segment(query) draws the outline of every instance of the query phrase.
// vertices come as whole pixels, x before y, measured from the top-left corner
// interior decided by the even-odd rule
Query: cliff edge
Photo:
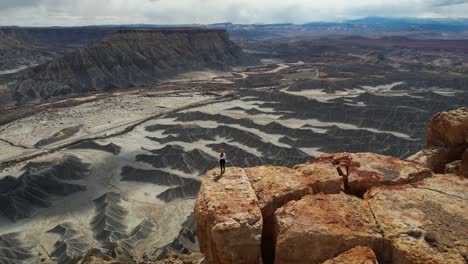
[[[468,108],[464,108],[435,115],[429,126],[428,146],[443,146],[446,153],[452,158],[438,162],[448,164],[459,159],[458,166],[449,173],[437,174],[432,171],[440,172],[426,162],[407,161],[371,153],[335,153],[323,155],[305,164],[298,165],[293,168],[266,166],[251,168],[228,168],[222,176],[217,170],[209,171],[203,181],[195,206],[195,219],[200,247],[207,263],[400,263],[468,263],[468,185],[466,156],[468,128]]]

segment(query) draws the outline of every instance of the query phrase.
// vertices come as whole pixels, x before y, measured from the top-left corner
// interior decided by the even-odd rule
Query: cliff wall
[[[159,83],[159,81],[170,78],[179,73],[195,70],[212,69],[227,69],[232,66],[254,63],[252,59],[242,52],[241,48],[231,41],[226,31],[220,30],[186,29],[175,29],[120,30],[99,42],[64,55],[49,62],[21,72],[14,76],[15,81],[8,85],[12,96],[18,104],[38,100],[84,94],[89,92],[132,87]]]

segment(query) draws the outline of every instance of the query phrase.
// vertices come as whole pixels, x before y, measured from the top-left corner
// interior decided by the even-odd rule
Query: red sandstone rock
[[[239,263],[253,264],[261,262],[261,248],[262,218],[256,195],[250,184],[249,180],[243,169],[237,168],[229,168],[223,176],[218,179],[218,170],[214,170],[207,173],[205,177],[195,205],[195,220],[197,227],[197,234],[201,251],[205,254],[207,263],[212,264]]]
[[[468,125],[468,108],[465,107],[447,112],[440,112],[433,116],[428,128],[427,133],[427,146],[446,147],[452,149],[457,149],[461,147],[464,149],[459,153],[461,154],[466,148],[468,143],[467,141]]]
[[[321,191],[333,193],[339,193],[341,184],[341,178],[333,171],[329,172],[315,169],[315,164],[299,166],[296,170],[284,167],[264,166],[244,169],[258,198],[258,202],[263,218],[262,248],[263,254],[263,261],[272,263],[274,254],[273,232],[274,226],[274,214],[277,209],[290,201],[298,200],[307,195],[316,192]]]
[[[345,252],[342,254],[332,259],[323,262],[323,264],[378,264],[378,262],[374,252],[373,252],[371,248],[358,246]]]
[[[336,194],[339,193],[342,186],[342,179],[337,172],[335,167],[325,163],[315,162],[304,164],[295,166],[294,169],[304,174],[305,177],[304,180],[308,185],[312,187],[314,193]]]
[[[325,154],[319,157],[315,162],[324,166],[328,166],[330,171],[333,169],[337,170],[338,165],[333,164],[341,164],[340,168],[343,174],[346,174],[346,165],[349,169],[349,174],[345,183],[346,192],[360,196],[364,194],[369,189],[375,186],[404,184],[418,181],[431,176],[433,174],[429,169],[414,162],[403,161],[397,158],[370,153],[361,153],[351,154],[335,153],[333,154]]]
[[[304,197],[302,200],[291,202],[276,211],[275,216],[275,233],[276,248],[275,263],[320,263],[356,246],[368,246],[381,253],[383,242],[382,237],[377,228],[367,202],[356,197],[344,194],[338,194],[330,195],[318,194]]]
[[[386,187],[378,187],[371,190],[365,195],[374,214],[378,224],[384,235],[385,241],[383,258],[392,263],[406,264],[413,263],[458,263],[463,264],[468,253],[468,186],[465,179],[452,175],[439,175],[433,178],[427,179],[420,183],[411,185]]]
[[[311,185],[307,180],[302,173],[292,169],[284,167],[264,166],[260,166],[260,167],[246,168],[245,171],[256,194],[258,199],[258,203],[264,215],[273,215],[276,209],[292,200],[297,200],[308,194],[312,194],[313,192]]]
[[[461,108],[459,109],[447,112],[442,112],[434,115],[427,129],[427,148],[411,157],[407,159],[421,163],[437,173],[443,173],[445,169],[445,165],[457,160],[462,160],[462,156],[468,146],[468,108]],[[461,167],[459,173],[462,175],[468,175],[468,170],[465,170],[465,167]]]

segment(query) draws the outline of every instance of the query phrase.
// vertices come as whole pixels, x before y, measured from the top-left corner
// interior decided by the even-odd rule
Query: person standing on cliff
[[[220,151],[220,158],[219,160],[221,173],[222,175],[225,171],[226,155],[223,148],[221,148]]]

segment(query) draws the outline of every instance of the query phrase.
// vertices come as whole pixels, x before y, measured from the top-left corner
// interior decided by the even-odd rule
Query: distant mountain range
[[[256,38],[289,37],[332,36],[339,36],[358,35],[368,37],[399,36],[404,36],[412,38],[428,39],[432,38],[445,39],[463,39],[468,38],[468,18],[399,18],[377,17],[368,17],[358,19],[338,22],[314,22],[302,24],[283,23],[273,24],[236,24],[228,22],[224,23],[208,24],[184,24],[176,25],[154,24],[123,24],[101,25],[93,25],[77,28],[99,28],[103,29],[120,28],[165,28],[169,27],[173,28],[190,27],[200,28],[223,29],[227,30],[234,39]],[[21,28],[19,27],[11,26],[2,28]]]
[[[418,25],[450,25],[455,26],[459,25],[468,26],[468,18],[397,18],[375,17],[367,17],[362,19],[350,20],[343,23],[358,24],[377,24],[400,25],[409,25],[413,24]]]
[[[227,29],[233,38],[263,38],[280,37],[303,36],[328,36],[359,35],[368,37],[397,36],[405,36],[413,38],[441,38],[445,39],[464,38],[468,38],[468,19],[464,18],[450,19],[452,18],[398,18],[376,17],[367,17],[358,19],[339,22],[314,22],[302,24],[285,23],[273,24],[248,24],[220,23],[204,25],[200,24],[167,25],[153,24],[143,24],[95,25],[90,27],[112,27],[135,28],[152,28],[175,27],[197,27],[223,29]]]
[[[101,25],[92,25],[89,27],[154,27],[158,28],[163,27],[215,27],[244,26],[250,25],[251,26],[298,26],[321,25],[333,25],[356,24],[383,25],[437,25],[468,26],[468,18],[400,18],[378,17],[367,17],[353,20],[347,20],[340,22],[329,22],[325,21],[315,22],[311,22],[303,24],[285,23],[261,24],[235,24],[230,22],[210,24],[206,25],[202,24],[180,24],[176,25],[162,24],[123,24]]]

